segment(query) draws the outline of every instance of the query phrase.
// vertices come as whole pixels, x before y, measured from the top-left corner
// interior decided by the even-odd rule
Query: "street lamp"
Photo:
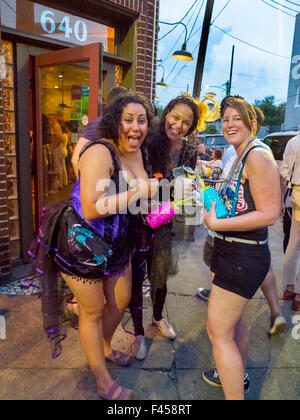
[[[191,53],[187,51],[187,39],[188,31],[186,25],[182,22],[178,22],[172,23],[164,22],[160,21],[160,23],[173,26],[175,25],[179,25],[180,24],[184,26],[185,30],[185,39],[183,44],[181,50],[178,50],[173,53],[172,57],[179,60],[188,61],[193,61],[194,59]]]
[[[163,75],[160,82],[157,82],[156,85],[157,87],[168,88],[168,86],[164,81],[165,70],[164,66],[160,64],[161,65],[156,66],[158,67],[162,67],[163,69]]]

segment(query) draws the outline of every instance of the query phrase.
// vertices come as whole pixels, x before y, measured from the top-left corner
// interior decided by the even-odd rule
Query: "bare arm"
[[[131,201],[135,201],[143,197],[147,198],[154,195],[158,188],[158,184],[157,180],[143,180],[134,188],[118,194],[107,196],[106,193],[111,182],[111,176],[114,169],[111,155],[108,149],[103,145],[99,144],[95,144],[88,149],[81,157],[79,165],[80,175],[80,195],[82,210],[85,219],[88,220],[107,217],[127,208]]]
[[[215,207],[208,213],[206,213],[205,220],[209,228],[216,231],[244,231],[253,230],[272,225],[276,222],[280,212],[281,200],[280,180],[278,168],[273,159],[269,156],[267,152],[259,150],[253,150],[249,156],[245,168],[249,180],[250,190],[255,204],[256,210],[247,214],[227,219],[216,219]]]
[[[85,145],[90,141],[83,137],[80,137],[74,149],[71,161],[75,175],[78,177],[78,173],[79,157],[81,151]]]

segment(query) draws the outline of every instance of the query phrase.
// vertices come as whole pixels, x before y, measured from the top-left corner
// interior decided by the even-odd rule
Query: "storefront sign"
[[[97,42],[103,43],[104,50],[114,54],[114,46],[115,32],[113,28],[72,15],[68,13],[39,4],[34,3],[28,0],[6,0],[1,2],[1,21],[3,26],[15,29],[25,33],[30,33],[53,39],[72,43],[78,45],[84,45]]]
[[[80,100],[81,98],[81,85],[72,85],[71,90],[71,99],[74,100]]]
[[[56,32],[62,32],[64,37],[68,39],[75,37],[75,42],[78,41],[83,44],[87,40],[88,34],[87,24],[82,20],[78,19],[74,21],[73,27],[70,19],[74,17],[70,15],[64,15],[61,21],[55,22],[55,12],[47,9],[41,13],[41,15],[39,18],[41,26],[45,33],[52,34]]]
[[[89,95],[89,86],[85,85],[82,85],[81,88],[81,96],[84,97],[88,97]]]

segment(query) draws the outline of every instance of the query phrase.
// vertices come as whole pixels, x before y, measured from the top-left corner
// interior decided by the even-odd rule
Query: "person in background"
[[[287,143],[283,158],[283,162],[280,169],[283,197],[288,183],[291,185],[287,186],[292,190],[291,198],[292,212],[292,218],[289,242],[284,256],[283,273],[284,300],[292,300],[292,309],[295,311],[300,311],[300,270],[297,271],[297,266],[300,256],[300,134],[299,134]],[[286,212],[285,204],[283,201],[282,208],[282,214]]]
[[[210,161],[201,161],[202,165],[208,168],[214,169],[218,169],[222,170],[223,169],[222,156],[222,150],[220,149],[213,149],[212,152],[212,160]]]
[[[67,134],[63,133],[62,128],[58,122],[51,126],[52,138],[52,150],[53,166],[55,174],[55,179],[54,188],[53,192],[57,192],[57,191],[62,189],[68,185],[68,179],[66,166],[67,148],[68,142],[68,138]]]
[[[197,159],[199,159],[203,161],[210,161],[212,160],[211,156],[207,153],[207,150],[204,143],[199,143],[198,148],[198,155]]]

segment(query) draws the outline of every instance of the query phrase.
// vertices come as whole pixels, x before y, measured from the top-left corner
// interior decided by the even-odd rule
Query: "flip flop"
[[[105,359],[121,367],[128,367],[131,365],[132,361],[132,357],[129,355],[117,350],[112,350],[112,353],[109,355],[105,357]]]
[[[133,390],[128,389],[121,386],[114,382],[109,391],[105,394],[98,392],[98,396],[104,400],[133,400],[135,395]],[[119,387],[120,391],[114,399],[113,396]]]

